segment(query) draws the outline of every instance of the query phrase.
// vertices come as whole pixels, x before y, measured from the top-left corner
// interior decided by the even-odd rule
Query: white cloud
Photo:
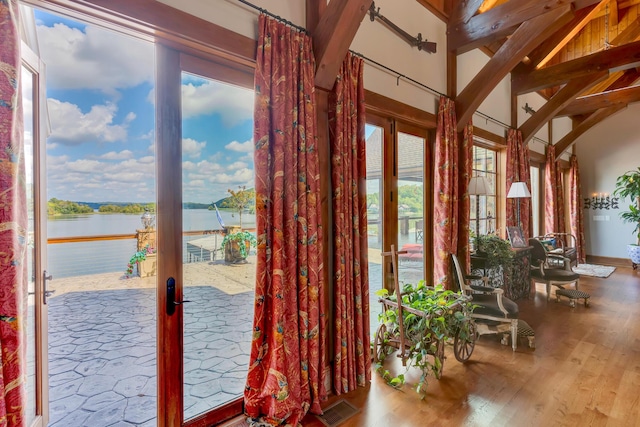
[[[154,48],[152,43],[94,26],[88,25],[84,33],[80,30],[59,23],[51,27],[38,25],[37,29],[42,57],[47,66],[47,74],[48,84],[59,89],[95,89],[108,93],[113,93],[118,89],[134,87],[144,82],[153,82],[154,64]]]
[[[133,153],[129,150],[122,150],[124,151],[117,152],[113,151],[97,156],[97,158],[105,160],[120,160],[129,159],[133,157]]]
[[[184,155],[193,158],[197,158],[200,156],[201,152],[206,146],[206,142],[199,142],[193,139],[189,138],[182,138],[182,151]]]
[[[213,183],[226,184],[245,184],[253,180],[254,172],[248,168],[244,168],[236,171],[236,172],[230,175],[224,173],[209,177],[209,181]]]
[[[227,170],[231,171],[239,169],[247,168],[248,166],[247,162],[237,161],[227,166]]]
[[[118,107],[110,102],[104,105],[94,105],[88,113],[83,113],[77,105],[51,98],[48,99],[49,115],[52,131],[49,140],[65,145],[73,146],[89,142],[113,142],[127,140],[127,120],[122,124],[112,124]]]
[[[251,139],[242,143],[241,143],[237,141],[233,141],[225,146],[226,149],[237,152],[252,153],[254,149],[253,139]]]
[[[232,127],[253,118],[254,102],[254,92],[251,90],[237,87],[222,83],[207,80],[203,85],[195,85],[191,83],[182,86],[182,109],[184,118],[190,118],[203,115],[220,114],[223,124],[228,127]]]

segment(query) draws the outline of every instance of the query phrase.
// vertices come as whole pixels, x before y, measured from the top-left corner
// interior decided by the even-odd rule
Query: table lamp
[[[513,182],[511,186],[507,195],[507,198],[516,199],[516,212],[517,226],[521,228],[520,215],[520,204],[519,199],[524,198],[530,198],[531,194],[525,182]]]

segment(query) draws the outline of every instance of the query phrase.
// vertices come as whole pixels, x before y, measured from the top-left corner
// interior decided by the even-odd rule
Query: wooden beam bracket
[[[380,8],[375,8],[375,2],[372,3],[369,9],[370,20],[373,22],[377,19],[388,28],[396,33],[409,44],[414,47],[416,47],[421,51],[423,50],[428,53],[436,53],[436,43],[421,39],[423,34],[419,33],[415,38],[387,18],[380,14]]]

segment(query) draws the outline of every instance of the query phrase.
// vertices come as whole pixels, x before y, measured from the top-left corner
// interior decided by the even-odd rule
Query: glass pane
[[[541,234],[540,229],[540,190],[539,186],[540,174],[540,168],[533,166],[530,168],[531,188],[531,206],[533,222],[533,235],[537,236]]]
[[[50,426],[156,425],[157,410],[156,283],[155,270],[145,268],[146,264],[154,265],[155,233],[146,233],[141,221],[144,207],[155,209],[155,108],[152,101],[154,88],[154,47],[152,43],[43,11],[35,10],[40,53],[46,65],[47,103],[50,132],[47,141],[47,194],[51,197],[48,202],[48,269],[54,278],[46,285],[55,292],[48,300],[49,334],[49,392]],[[149,236],[149,251],[138,253],[137,237]]]
[[[470,218],[471,219],[470,228],[474,233],[482,235],[491,234],[496,232],[496,225],[497,199],[495,195],[497,190],[497,152],[480,147],[473,146],[473,176],[484,176],[487,180],[494,195],[471,197],[470,202],[471,207]]]
[[[27,397],[26,414],[27,426],[35,420],[36,414],[36,327],[35,304],[35,281],[36,277],[35,262],[35,185],[36,179],[34,167],[35,150],[33,136],[34,125],[33,118],[34,93],[33,88],[33,74],[26,68],[22,66],[22,99],[24,119],[24,137],[25,155],[28,225],[27,273],[28,279],[27,336]]]
[[[365,128],[366,143],[367,191],[367,215],[368,221],[367,225],[369,256],[368,263],[370,310],[370,334],[372,341],[375,336],[375,331],[379,324],[378,316],[382,309],[375,292],[382,289],[382,259],[381,255],[383,234],[382,207],[382,152],[384,132],[382,128],[367,124]]]
[[[253,155],[253,117],[254,91],[182,73],[183,135],[182,145],[183,203],[183,269],[184,299],[193,302],[184,305],[184,418],[189,419],[239,398],[243,395],[249,360],[252,332],[256,260],[255,251],[255,201]]]
[[[398,275],[401,283],[407,283],[416,284],[424,278],[424,151],[425,139],[417,136],[399,132],[398,139],[398,248],[408,253],[399,255],[399,262]]]

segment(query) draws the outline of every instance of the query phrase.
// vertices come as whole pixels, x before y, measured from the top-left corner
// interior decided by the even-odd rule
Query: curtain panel
[[[509,129],[507,135],[506,181],[506,186],[507,194],[513,182],[525,182],[529,190],[531,190],[530,169],[530,157],[528,147],[523,141],[521,131],[514,129]],[[520,209],[520,219],[523,233],[526,241],[532,235],[531,206],[531,202],[530,198],[522,198],[520,199],[507,199],[506,208],[506,222],[507,226],[516,226],[517,221],[516,216],[517,209],[516,204],[519,203]]]
[[[576,238],[576,247],[578,263],[586,263],[584,228],[584,215],[582,205],[582,198],[581,185],[578,160],[576,155],[571,155],[570,160],[569,185],[570,189],[570,220],[571,232]]]
[[[363,80],[364,60],[348,53],[329,98],[329,126],[332,178],[334,262],[334,373],[333,384],[335,393],[339,395],[366,385],[371,377],[370,339],[367,222],[366,199],[366,160],[364,84]]]
[[[463,140],[460,149],[459,183],[460,187],[459,216],[460,220],[459,225],[458,249],[457,253],[459,260],[465,264],[466,271],[470,271],[470,253],[469,249],[470,225],[470,207],[469,184],[472,175],[473,167],[473,125],[471,121],[464,127]]]
[[[18,0],[0,1],[0,106],[0,345],[2,369],[0,376],[0,426],[23,426],[26,395],[25,379],[26,375],[26,334],[27,260],[28,230],[27,207],[26,199],[27,195],[23,135],[23,123],[21,99],[19,86],[21,63]]]
[[[564,210],[564,202],[562,182],[562,173],[556,161],[554,145],[548,145],[546,149],[545,182],[545,233],[565,233]]]
[[[255,79],[254,145],[257,238],[258,242],[253,334],[249,369],[244,397],[246,414],[258,425],[299,425],[306,412],[321,413],[320,401],[326,398],[324,378],[326,334],[325,327],[322,238],[318,156],[316,142],[316,123],[314,81],[315,66],[310,37],[262,14],[259,18],[259,33]]]
[[[446,289],[452,289],[450,269],[449,254],[457,252],[458,242],[459,210],[458,206],[460,189],[459,184],[459,156],[456,125],[455,101],[441,95],[439,104],[435,148],[434,205],[434,222],[433,226],[434,246],[434,284],[443,284]]]

